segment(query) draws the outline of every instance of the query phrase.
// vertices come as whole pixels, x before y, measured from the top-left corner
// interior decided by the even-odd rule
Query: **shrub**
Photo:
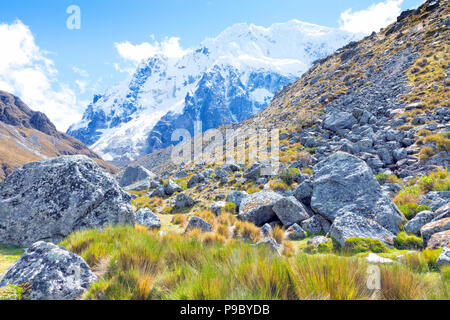
[[[261,191],[261,189],[256,187],[249,187],[251,188],[247,189],[247,193],[250,194],[256,193]]]
[[[23,286],[7,285],[8,286],[0,287],[0,301],[5,300],[22,300],[25,291]]]
[[[146,195],[144,195],[140,197],[132,200],[132,205],[136,207],[137,210],[144,208],[149,208],[150,210],[154,210],[162,206],[163,204],[163,199],[159,197],[150,197]]]
[[[302,171],[302,173],[312,176],[314,174],[313,169],[309,168],[303,168]]]
[[[365,252],[369,252],[380,253],[387,252],[387,248],[384,243],[377,239],[361,238],[357,237],[353,237],[346,240],[344,244],[344,252],[351,254],[355,254]]]
[[[431,158],[432,157],[436,154],[435,150],[431,147],[430,146],[426,146],[420,150],[419,155],[419,159],[424,162]]]
[[[169,206],[166,207],[165,207],[161,210],[161,214],[171,214],[173,212],[173,208]]]
[[[426,210],[430,210],[429,206],[425,205],[419,205],[415,203],[409,203],[405,204],[397,204],[397,206],[401,212],[405,215],[405,217],[409,220],[413,219],[416,215],[418,213]]]
[[[269,183],[269,188],[274,191],[284,191],[289,190],[289,186],[283,181],[281,181],[271,180]]]
[[[376,175],[375,176],[380,185],[384,185],[386,183],[396,183],[403,184],[402,180],[400,179],[395,175],[389,175],[384,173],[380,173]]]
[[[226,202],[225,209],[224,207],[225,212],[234,213],[236,213],[237,209],[236,205],[234,203],[230,202],[228,202],[227,204]]]
[[[289,186],[293,184],[294,180],[294,177],[300,173],[300,170],[297,168],[289,168],[283,172],[280,176],[280,177],[285,183],[285,184]]]
[[[416,236],[405,232],[400,232],[396,237],[394,240],[394,244],[397,249],[405,250],[416,249],[422,249],[423,247],[423,242],[422,238]]]

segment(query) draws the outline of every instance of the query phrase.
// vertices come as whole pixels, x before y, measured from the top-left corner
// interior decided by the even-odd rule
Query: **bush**
[[[24,288],[25,287],[12,285],[6,285],[8,286],[0,287],[0,301],[5,300],[22,300],[23,295],[25,291]]]
[[[386,183],[397,183],[402,184],[402,181],[395,175],[389,175],[384,173],[380,173],[376,175],[375,176],[380,185],[384,185]]]
[[[161,210],[161,214],[172,214],[173,210],[173,208],[169,206],[166,207],[165,207]]]
[[[403,205],[401,204],[397,204],[397,206],[401,212],[405,215],[405,217],[409,220],[413,219],[417,214],[418,213],[426,210],[430,210],[429,206],[423,205],[419,205],[415,203],[408,203]]]
[[[316,246],[311,244],[307,244],[304,248],[303,250],[305,253],[312,254],[329,254],[333,252],[334,248],[333,243],[331,239],[327,239],[329,240],[325,243],[320,243],[320,244]]]
[[[289,168],[283,172],[280,176],[280,177],[288,186],[292,185],[294,181],[294,177],[300,173],[300,170],[297,168]]]
[[[366,252],[370,252],[379,253],[387,252],[388,250],[384,243],[377,239],[361,238],[357,237],[353,237],[346,240],[344,244],[344,250],[346,253],[355,254]]]
[[[422,238],[409,234],[405,232],[400,232],[396,237],[394,240],[394,244],[397,249],[404,250],[422,249],[423,247],[423,242]]]
[[[234,203],[230,202],[228,202],[227,204],[226,202],[225,209],[224,207],[225,212],[234,213],[236,213],[237,209],[236,205]]]

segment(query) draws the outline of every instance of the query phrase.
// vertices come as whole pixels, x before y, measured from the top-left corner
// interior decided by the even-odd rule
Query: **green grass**
[[[422,238],[416,236],[405,232],[400,232],[396,237],[394,240],[394,244],[396,248],[402,250],[406,250],[410,249],[414,250],[422,249],[423,247],[423,242]]]
[[[387,247],[381,241],[377,239],[370,239],[354,237],[348,239],[345,241],[343,251],[349,254],[355,254],[367,252],[383,253],[388,251]]]
[[[366,288],[368,262],[359,257],[347,257],[330,254],[308,255],[301,251],[291,257],[275,255],[270,249],[262,247],[253,247],[248,243],[232,239],[224,243],[213,239],[206,244],[197,238],[187,235],[169,235],[161,237],[155,232],[127,227],[109,227],[102,231],[89,230],[75,233],[61,243],[69,250],[81,255],[91,267],[96,268],[100,265],[104,265],[103,276],[101,280],[92,286],[86,295],[85,299],[229,299],[370,299],[372,292]],[[380,299],[419,299],[448,297],[444,289],[448,278],[448,273],[426,278],[424,274],[415,271],[407,264],[397,264],[381,267],[382,289]]]
[[[18,247],[14,246],[6,245],[1,245],[0,243],[0,279],[2,275],[2,274],[23,254],[24,250]]]

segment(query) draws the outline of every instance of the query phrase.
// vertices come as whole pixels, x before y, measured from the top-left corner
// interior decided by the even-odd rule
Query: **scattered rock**
[[[432,191],[427,194],[420,204],[429,206],[432,211],[436,211],[443,206],[448,205],[450,201],[450,191]]]
[[[226,203],[222,201],[219,201],[214,203],[210,206],[210,210],[217,216],[221,214],[223,209],[225,208],[226,204]]]
[[[446,218],[444,219],[428,223],[421,228],[421,234],[424,242],[424,246],[427,246],[429,240],[433,234],[438,233],[444,231],[450,230],[450,218]]]
[[[436,263],[436,267],[437,265],[440,269],[442,267],[450,264],[450,248],[446,247],[444,247]]]
[[[297,224],[293,224],[293,225],[289,227],[286,231],[286,234],[290,240],[304,240],[302,239],[306,238],[306,232]]]
[[[315,236],[307,241],[307,245],[308,245],[312,246],[317,247],[322,244],[328,243],[329,241],[329,239],[327,237],[323,236]]]
[[[309,181],[303,181],[305,182],[300,183],[298,187],[294,190],[293,195],[296,199],[303,203],[307,205],[310,205],[313,191],[313,186],[311,182]]]
[[[108,225],[124,224],[134,225],[135,219],[131,204],[131,196],[121,189],[116,180],[106,173],[92,160],[85,156],[65,156],[27,164],[23,167],[16,170],[0,184],[0,243],[9,244],[25,247],[41,240],[57,243],[76,230],[92,228],[101,228]]]
[[[66,249],[47,242],[39,241],[30,246],[26,251],[6,272],[0,282],[0,287],[8,285],[14,285],[19,286],[28,282],[31,286],[31,292],[24,296],[23,299],[36,300],[73,300],[79,298],[97,279],[85,261],[80,257],[66,250]]]
[[[265,237],[269,237],[271,235],[272,229],[271,225],[267,223],[265,224],[261,227],[261,232],[264,238]]]
[[[423,211],[419,213],[415,216],[415,217],[406,223],[403,229],[409,233],[411,233],[420,236],[420,231],[423,226],[433,220],[434,216],[433,212],[429,211]]]
[[[148,208],[144,208],[139,210],[136,214],[136,223],[140,225],[144,226],[150,229],[157,229],[161,228],[161,222],[159,218],[149,209]]]
[[[260,226],[264,225],[266,223],[271,221],[277,217],[274,211],[273,212],[273,207],[277,201],[283,198],[282,196],[272,191],[264,190],[263,191],[250,195],[242,200],[240,206],[238,218],[248,221],[253,222],[255,225]]]
[[[188,188],[191,188],[201,183],[205,182],[205,177],[202,175],[197,173],[193,175],[188,182],[187,185]]]
[[[331,130],[337,132],[342,129],[350,129],[353,125],[357,123],[357,121],[353,115],[347,112],[334,112],[325,118],[323,125],[325,129]]]
[[[281,256],[281,246],[277,243],[275,239],[271,238],[267,238],[253,245],[254,246],[267,246],[280,256]]]
[[[309,216],[306,210],[303,206],[295,197],[291,196],[291,197],[282,198],[274,203],[273,210],[280,220],[285,226],[289,226],[295,223],[299,223],[309,218]]]
[[[446,247],[450,247],[450,230],[445,230],[447,231],[440,232],[433,234],[428,242],[427,248],[430,249],[434,249]]]
[[[186,228],[186,232],[187,231],[194,229],[199,229],[203,232],[208,232],[212,231],[212,225],[208,223],[204,220],[201,218],[194,216],[192,217],[191,217]]]
[[[178,193],[175,200],[175,207],[178,209],[182,209],[189,208],[193,206],[194,206],[195,202],[191,197],[183,193]]]
[[[348,238],[357,237],[363,238],[378,239],[391,247],[394,242],[394,234],[389,231],[376,222],[351,212],[340,215],[336,218],[333,223],[330,230],[330,235],[335,239],[343,246],[345,242]]]
[[[145,168],[141,166],[128,166],[124,171],[120,179],[120,186],[122,187],[126,187],[143,180],[153,179],[157,176],[155,174]]]
[[[239,210],[239,208],[241,203],[244,198],[248,196],[248,193],[244,191],[232,191],[234,192],[230,192],[227,197],[226,200],[228,202],[234,203]]]
[[[169,179],[167,184],[164,186],[164,190],[165,194],[169,195],[170,196],[177,192],[182,192],[183,190],[180,186],[173,181]]]

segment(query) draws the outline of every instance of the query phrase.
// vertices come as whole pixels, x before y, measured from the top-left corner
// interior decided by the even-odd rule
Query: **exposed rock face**
[[[286,226],[290,226],[296,223],[299,223],[309,218],[309,216],[306,210],[303,206],[294,196],[283,198],[277,201],[273,207],[273,210],[282,223]]]
[[[368,263],[379,264],[390,264],[394,262],[393,260],[386,258],[381,257],[373,253],[368,253],[370,254],[366,257],[366,261],[370,262]]]
[[[423,212],[418,213],[415,217],[406,223],[404,227],[405,231],[418,235],[420,235],[420,229],[426,224],[432,221],[434,217],[434,216],[433,212],[429,211],[421,211]]]
[[[24,297],[25,299],[38,300],[72,300],[81,296],[97,279],[85,261],[80,257],[68,251],[62,247],[57,246],[51,243],[40,241],[32,245],[6,272],[0,282],[0,287],[8,285],[21,285],[25,283],[31,284],[32,288],[30,293]]]
[[[328,157],[319,163],[314,168],[314,182],[313,193],[311,201],[311,206],[314,210],[327,218],[331,221],[335,221],[336,217],[345,212],[352,212],[362,217],[376,221],[381,226],[394,234],[399,233],[399,226],[405,219],[402,214],[395,205],[383,192],[379,184],[375,178],[371,170],[364,161],[347,153],[339,152]]]
[[[301,183],[300,183],[298,187],[294,190],[293,195],[296,199],[303,203],[307,205],[310,205],[313,190],[313,186],[311,182],[309,181],[305,181]]]
[[[425,247],[428,243],[429,238],[430,239],[433,234],[448,230],[450,230],[450,218],[446,218],[444,219],[428,223],[421,228],[421,233],[424,243]]]
[[[325,229],[327,226],[329,230],[329,222],[326,222],[325,219],[317,215],[315,215],[310,218],[301,222],[301,227],[307,232],[312,235],[316,235],[321,233],[323,232],[325,233],[329,231]]]
[[[121,178],[120,181],[120,186],[125,187],[133,184],[140,181],[144,180],[153,179],[156,177],[153,173],[141,166],[128,166],[123,173]]]
[[[448,203],[448,204],[441,207],[435,212],[435,216],[437,216],[431,221],[437,221],[446,218],[450,218],[450,203]]]
[[[242,220],[253,222],[256,226],[261,226],[268,222],[270,222],[277,218],[273,208],[276,202],[283,198],[282,196],[272,191],[265,190],[260,192],[250,195],[242,200],[239,211],[238,217]]]
[[[150,229],[159,229],[161,226],[161,222],[159,218],[149,209],[148,208],[144,208],[139,210],[136,214],[136,223],[140,225],[144,226]]]
[[[450,247],[450,229],[445,231],[433,234],[428,242],[427,247],[427,248],[432,249],[434,249],[446,247]]]
[[[330,235],[338,241],[342,247],[348,238],[357,237],[374,239],[378,239],[390,246],[393,246],[394,234],[384,228],[376,222],[355,213],[349,212],[337,217],[333,223],[330,230]]]
[[[204,232],[208,232],[212,231],[212,225],[208,223],[204,220],[201,218],[194,216],[192,217],[191,217],[186,228],[186,232],[187,231],[194,229],[199,229]]]
[[[261,232],[264,238],[265,237],[269,237],[271,235],[272,229],[271,225],[267,223],[265,224],[261,227]]]
[[[101,228],[109,224],[134,224],[135,218],[130,204],[131,198],[126,192],[122,191],[115,179],[105,172],[92,160],[85,156],[64,156],[38,162],[30,163],[18,169],[0,184],[0,243],[4,243],[22,246],[28,246],[37,241],[42,240],[57,243],[74,231],[87,228]]]
[[[221,214],[223,209],[225,208],[226,204],[224,201],[217,201],[210,206],[210,210],[217,216]]]

